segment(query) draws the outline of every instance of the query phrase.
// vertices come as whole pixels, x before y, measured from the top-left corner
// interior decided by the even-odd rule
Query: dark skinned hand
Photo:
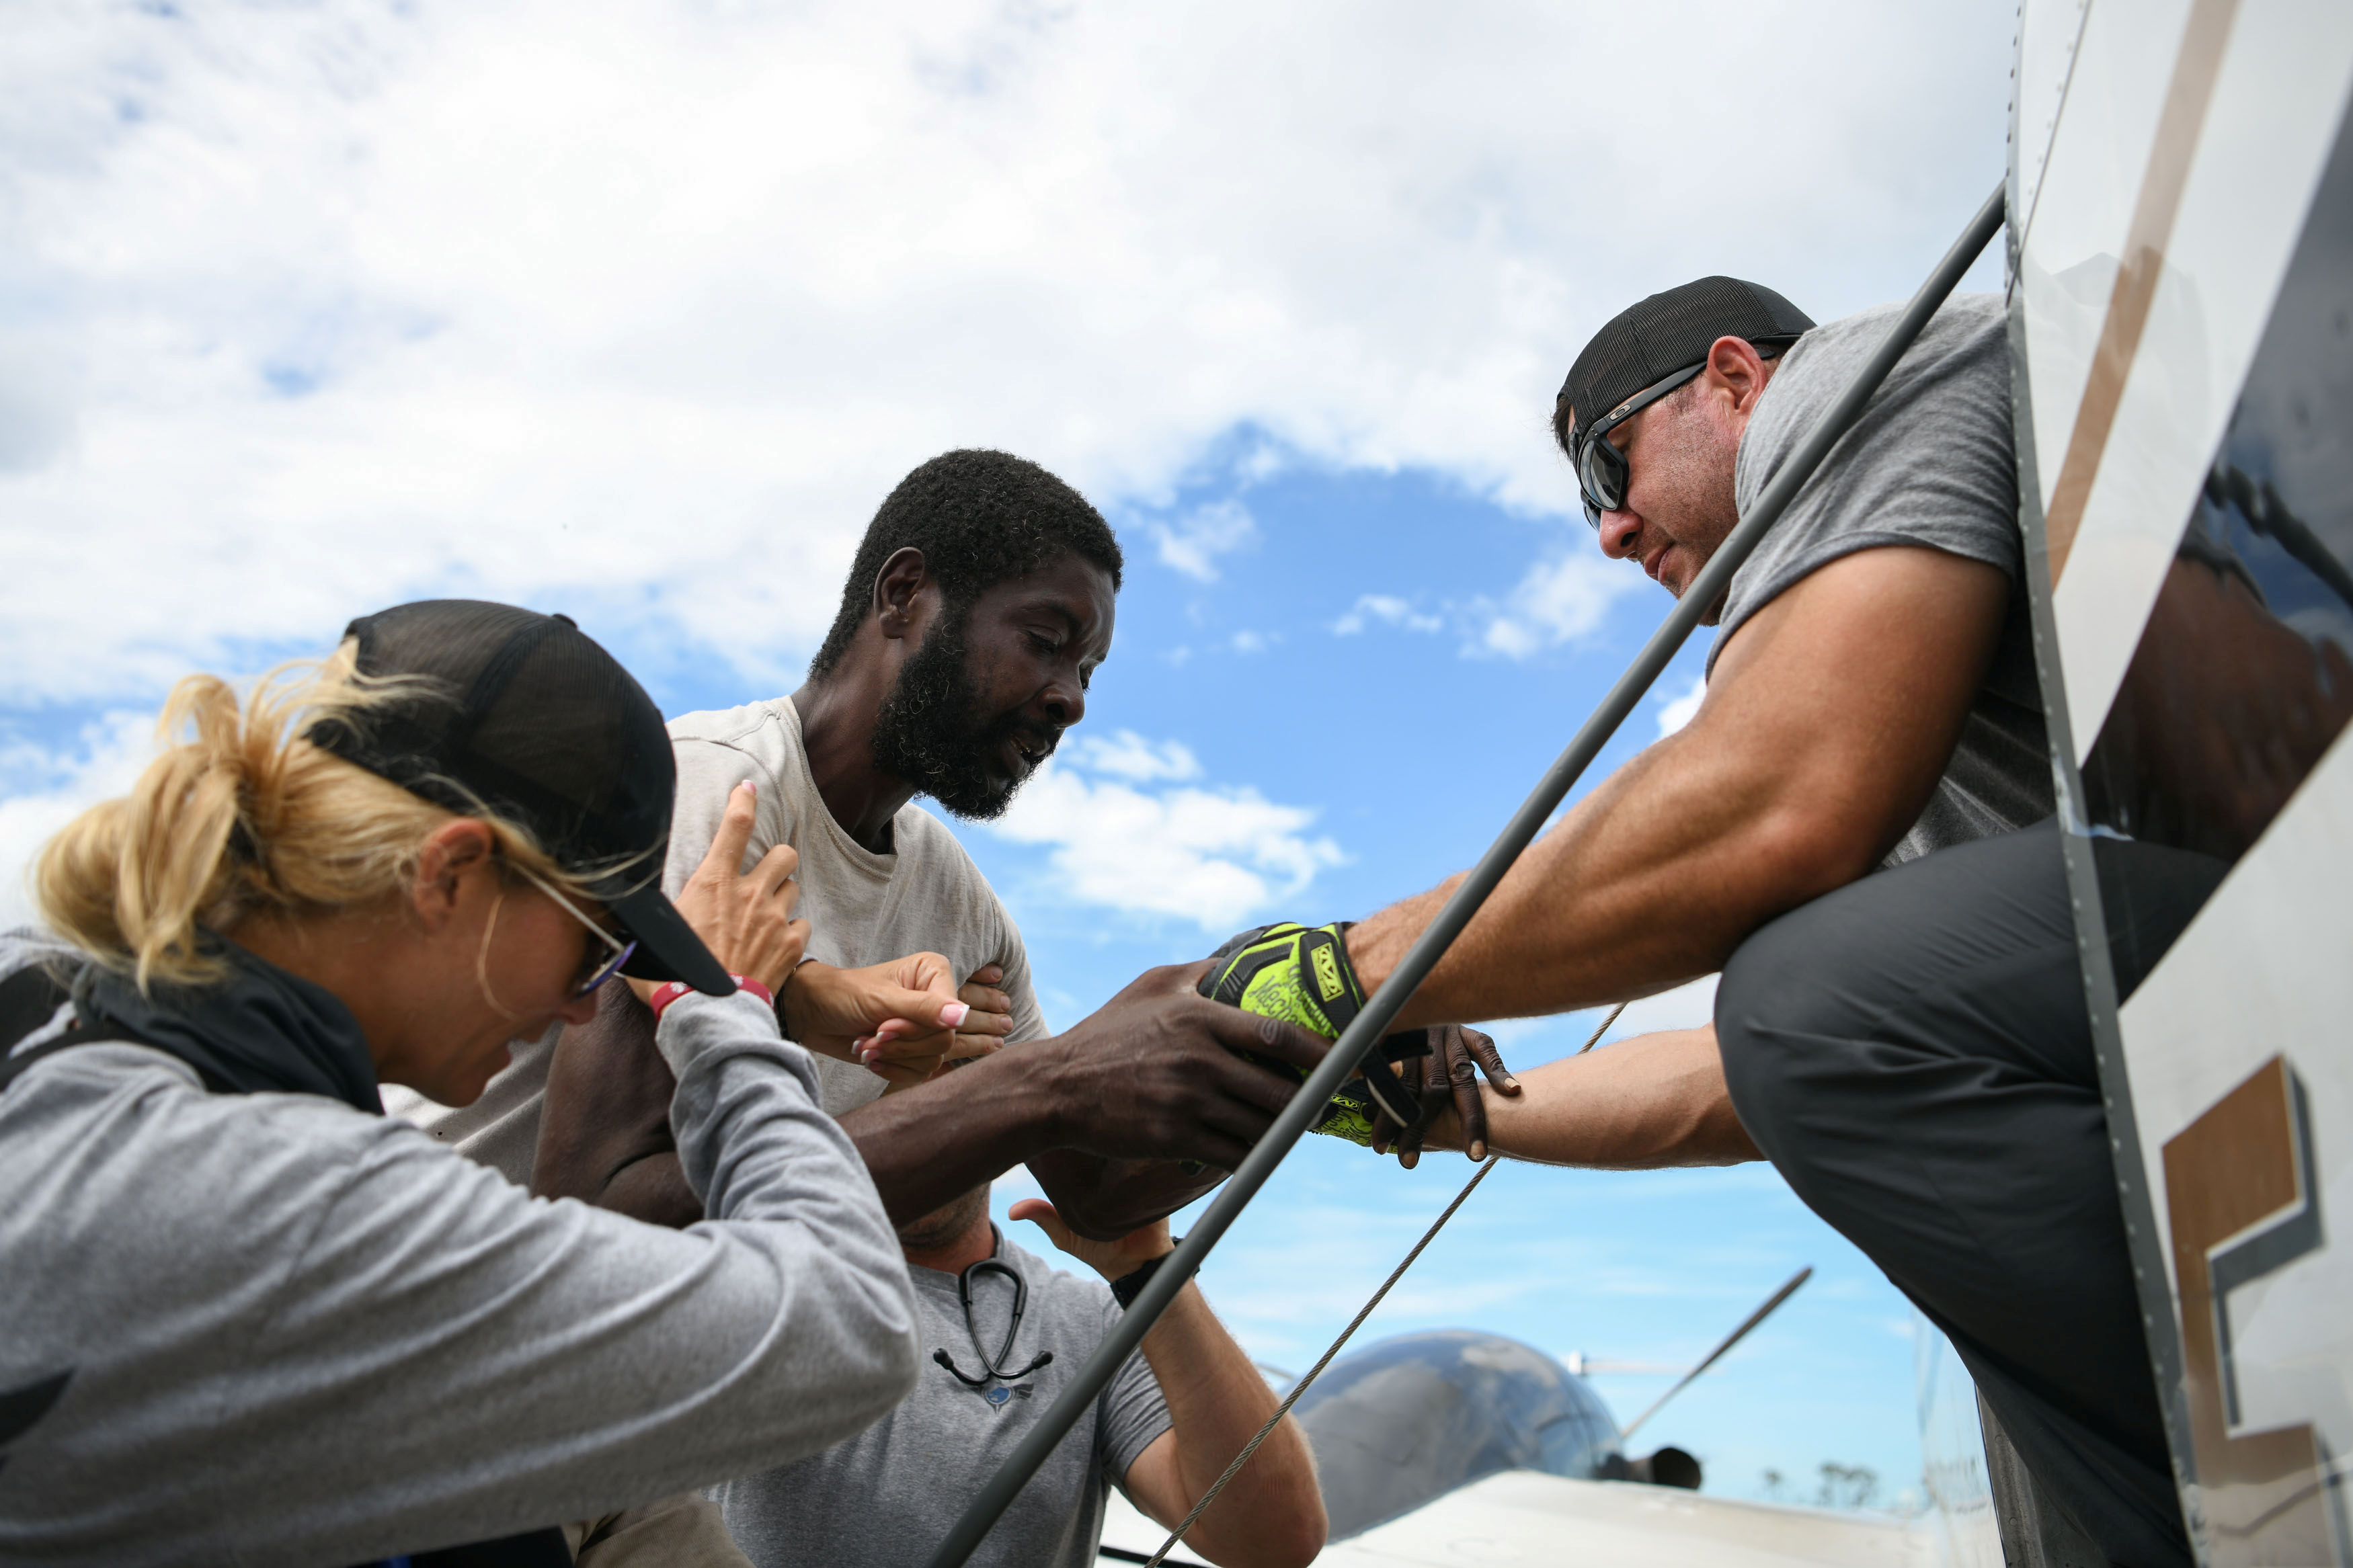
[[[1383,1112],[1376,1115],[1373,1145],[1378,1154],[1394,1149],[1404,1169],[1417,1165],[1425,1134],[1450,1099],[1461,1122],[1466,1155],[1475,1163],[1485,1160],[1487,1128],[1477,1079],[1482,1071],[1501,1094],[1517,1096],[1523,1089],[1503,1062],[1492,1038],[1477,1030],[1451,1025],[1430,1027],[1430,1052],[1419,1058],[1421,1071],[1419,1112],[1410,1126],[1401,1127]],[[1413,1062],[1398,1064],[1403,1072],[1414,1071]]]
[[[1225,1171],[1236,1168],[1295,1092],[1297,1084],[1233,1054],[1247,1049],[1312,1072],[1330,1045],[1307,1030],[1210,1002],[1194,990],[1209,965],[1204,961],[1148,971],[1092,1016],[1053,1042],[1061,1048],[1058,1087],[1071,1109],[1067,1146],[1119,1158],[1195,1160]]]
[[[926,1215],[1020,1161],[1029,1161],[1066,1225],[1094,1239],[1122,1235],[1178,1206],[1188,1194],[1171,1191],[1179,1161],[1226,1170],[1239,1164],[1298,1089],[1291,1072],[1310,1071],[1329,1047],[1304,1030],[1210,1002],[1192,990],[1207,966],[1198,963],[1146,973],[1088,1018],[1060,1036],[978,1058],[947,1078],[860,1107],[841,1119],[895,1221]],[[1247,1062],[1235,1051],[1247,1050],[1288,1070]]]

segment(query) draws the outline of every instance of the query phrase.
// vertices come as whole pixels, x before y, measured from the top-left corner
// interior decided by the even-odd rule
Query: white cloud
[[[1054,893],[1069,901],[1193,921],[1208,931],[1222,933],[1304,891],[1319,871],[1345,863],[1346,857],[1328,837],[1310,837],[1314,809],[1271,803],[1252,789],[1190,785],[1155,790],[1142,785],[1198,776],[1198,765],[1189,750],[1173,742],[1159,746],[1123,732],[1096,752],[1073,745],[1071,757],[1049,760],[989,830],[1019,843],[1048,847]]]
[[[1252,655],[1265,651],[1274,642],[1282,640],[1281,634],[1268,634],[1246,628],[1232,635],[1229,645],[1235,653],[1245,655]]]
[[[1155,521],[1150,525],[1162,563],[1185,574],[1205,583],[1215,581],[1219,574],[1215,563],[1217,556],[1235,552],[1257,541],[1257,527],[1249,510],[1239,502],[1228,500],[1199,507],[1172,525]]]
[[[1562,367],[1602,318],[1663,283],[1725,268],[1771,280],[1821,318],[1908,291],[2000,164],[2010,29],[1979,5],[1709,4],[1672,22],[1651,7],[1481,0],[1444,7],[1016,5],[1004,0],[670,5],[649,0],[487,0],[462,5],[24,3],[10,8],[0,87],[0,578],[51,585],[0,616],[0,701],[114,701],[257,647],[322,647],[353,612],[419,592],[472,591],[571,610],[609,642],[645,641],[767,681],[786,678],[823,628],[860,527],[909,466],[950,445],[997,444],[1037,457],[1112,507],[1164,509],[1208,442],[1244,426],[1303,461],[1345,468],[1424,468],[1514,509],[1558,515],[1572,495],[1542,429]],[[1581,623],[1576,569],[1549,565],[1546,606],[1506,605],[1494,651],[1539,647]],[[1797,26],[1824,91],[1783,91],[1752,68]],[[1181,570],[1213,570],[1222,525],[1197,517],[1167,535]]]
[[[1134,783],[1188,780],[1199,777],[1203,769],[1190,749],[1178,742],[1153,742],[1127,729],[1111,734],[1082,737],[1061,752],[1062,757],[1088,770]]]
[[[72,743],[58,748],[22,742],[0,747],[0,930],[33,921],[36,907],[28,878],[41,846],[87,806],[125,793],[154,754],[153,714],[114,713],[86,726]]]
[[[1503,604],[1481,606],[1482,624],[1466,651],[1520,659],[1586,636],[1599,628],[1612,603],[1646,584],[1644,578],[1596,553],[1573,545],[1569,550],[1536,563]]]
[[[1330,629],[1336,636],[1360,635],[1373,621],[1418,632],[1436,632],[1445,625],[1440,616],[1417,612],[1409,600],[1392,595],[1361,595],[1352,608],[1333,623]]]
[[[1704,675],[1694,675],[1683,691],[1670,697],[1652,692],[1657,707],[1656,718],[1659,736],[1662,738],[1685,727],[1695,716],[1704,697],[1706,682]]]

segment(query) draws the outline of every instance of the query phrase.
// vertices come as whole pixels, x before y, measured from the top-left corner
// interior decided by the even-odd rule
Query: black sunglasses
[[[1598,531],[1602,514],[1623,508],[1630,473],[1626,456],[1606,437],[1611,429],[1696,376],[1705,367],[1704,361],[1674,373],[1624,401],[1578,436],[1576,465],[1585,517]]]

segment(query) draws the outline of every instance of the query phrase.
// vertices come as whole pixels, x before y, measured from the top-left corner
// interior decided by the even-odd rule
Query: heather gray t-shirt
[[[959,982],[992,962],[1005,968],[1000,986],[1014,1005],[1012,1042],[1047,1035],[1020,933],[980,872],[946,826],[913,803],[893,817],[892,851],[877,854],[860,846],[827,810],[807,764],[797,711],[786,697],[731,710],[689,713],[669,722],[679,778],[663,886],[674,896],[707,854],[733,788],[750,779],[760,795],[747,865],[781,842],[800,855],[798,913],[812,921],[807,956],[840,966],[864,966],[923,950],[948,958]],[[529,1184],[549,1067],[560,1025],[537,1040],[514,1042],[512,1060],[471,1106],[451,1110],[399,1087],[385,1090],[385,1106],[523,1186]],[[816,1056],[823,1108],[836,1118],[881,1096],[885,1081],[859,1066]]]
[[[912,1267],[923,1363],[914,1392],[882,1421],[818,1455],[712,1489],[739,1548],[760,1568],[900,1568],[927,1561],[980,1488],[1082,1367],[1121,1312],[1105,1284],[1057,1270],[999,1234],[996,1258],[1018,1270],[1029,1290],[1018,1334],[997,1366],[1017,1373],[1047,1351],[1054,1360],[1027,1375],[973,1387],[931,1358],[944,1349],[967,1376],[985,1377],[972,1333],[995,1355],[1005,1338],[1015,1296],[1011,1282],[992,1271],[977,1276],[969,1331],[954,1274]],[[1170,1423],[1162,1392],[1142,1353],[1133,1354],[1095,1403],[1093,1418],[1072,1428],[970,1560],[978,1568],[1089,1568],[1095,1563],[1108,1490]]]
[[[67,1379],[48,1408],[17,1400],[0,1470],[0,1563],[106,1563],[110,1568],[352,1563],[584,1519],[820,1452],[894,1407],[936,1341],[914,1308],[901,1249],[867,1170],[842,1130],[818,1109],[809,1054],[779,1039],[773,1014],[750,998],[694,996],[665,1012],[656,1041],[680,1082],[672,1111],[683,1170],[711,1217],[678,1232],[573,1202],[539,1200],[404,1124],[315,1094],[207,1093],[188,1064],[144,1045],[95,1042],[46,1056],[0,1094],[0,1391]],[[58,954],[53,938],[0,932],[0,980]],[[63,1009],[23,1043],[54,1038],[71,1014]]]
[[[1998,650],[1949,762],[1921,816],[1887,858],[1890,865],[2037,822],[2055,809],[2024,588],[2004,305],[1996,295],[1959,295],[1942,307],[1811,480],[1732,579],[1708,668],[1746,618],[1806,575],[1850,553],[1883,546],[1928,546],[1997,566],[2011,579],[2012,592]],[[1744,514],[1888,331],[1901,306],[1872,309],[1810,331],[1787,352],[1761,397],[1741,443],[1736,472],[1736,499]]]

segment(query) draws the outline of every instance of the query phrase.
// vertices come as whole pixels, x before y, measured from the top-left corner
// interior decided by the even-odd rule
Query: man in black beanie
[[[1519,860],[1398,1020],[1410,1026],[1562,1012],[1655,993],[1720,970],[1714,1026],[1646,1037],[1523,1074],[1520,1097],[1487,1091],[1488,1143],[1501,1152],[1552,1163],[1632,1169],[1770,1158],[1804,1201],[1861,1247],[1949,1336],[2047,1503],[2107,1560],[2139,1564],[2189,1562],[2119,1210],[2060,846],[2026,603],[2003,300],[1957,295],[1940,310],[1704,618],[1719,626],[1697,715],[1601,782]],[[1569,371],[1552,423],[1602,549],[1680,596],[1892,327],[1892,305],[1820,327],[1772,289],[1711,277],[1644,300],[1603,327]],[[2129,993],[2221,873],[2221,862],[2149,845],[2102,843],[2102,874],[2143,918],[2116,971]],[[1354,925],[1345,952],[1364,989],[1377,989],[1442,904],[1451,882]],[[1439,1113],[1429,1140],[1460,1147],[1451,1108]]]

